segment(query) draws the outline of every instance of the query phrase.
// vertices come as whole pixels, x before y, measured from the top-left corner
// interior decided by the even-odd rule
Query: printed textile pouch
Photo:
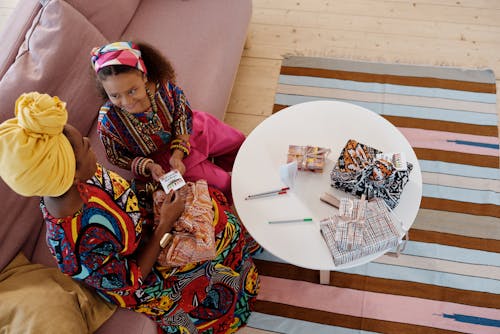
[[[174,229],[172,241],[167,247],[161,250],[157,260],[160,265],[167,267],[174,267],[183,266],[187,264],[208,260],[215,258],[216,252],[215,247],[214,214],[212,200],[209,193],[206,180],[199,180],[195,182],[187,182],[185,186],[178,190],[176,194],[185,198],[185,210],[179,218],[174,224]],[[159,214],[161,205],[166,195],[163,190],[158,190],[153,193],[155,225],[159,223]]]
[[[336,164],[331,172],[331,186],[345,191],[353,195],[360,196],[365,194],[368,200],[375,197],[382,198],[391,209],[395,208],[399,202],[400,197],[404,187],[408,182],[410,173],[413,168],[411,163],[406,164],[406,170],[397,170],[391,162],[383,159],[377,159],[376,155],[383,152],[376,149],[350,139],[344,147]]]

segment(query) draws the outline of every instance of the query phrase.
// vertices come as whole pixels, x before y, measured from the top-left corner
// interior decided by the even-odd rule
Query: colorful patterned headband
[[[137,46],[137,45],[131,42],[115,42],[96,48],[91,51],[91,59],[92,65],[96,73],[102,68],[111,65],[124,65],[136,68],[147,75],[147,71],[145,65],[141,56],[141,52]]]

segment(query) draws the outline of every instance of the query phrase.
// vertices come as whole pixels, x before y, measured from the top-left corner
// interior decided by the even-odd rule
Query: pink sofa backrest
[[[252,2],[247,0],[148,0],[141,2],[131,22],[123,33],[124,39],[142,40],[155,46],[172,62],[177,74],[177,83],[184,91],[192,107],[209,113],[223,120],[240,61],[251,12]],[[155,19],[151,14],[154,10]]]
[[[56,0],[45,1],[43,6],[34,0],[21,0],[26,2],[13,13],[0,39],[4,47],[0,61],[0,93],[0,123],[14,116],[14,103],[18,96],[25,92],[38,91],[58,96],[67,103],[69,114],[69,123],[74,124],[85,136],[93,129],[101,99],[97,93],[90,66],[90,50],[94,47],[107,43],[109,38],[117,39],[126,28],[140,1],[136,0],[116,1],[108,0],[96,1],[93,7],[81,5],[87,0],[72,0],[68,1]],[[42,226],[42,221],[37,198],[23,198],[12,192],[0,179],[0,212],[2,219],[0,226],[0,270],[22,249],[29,258]],[[115,8],[111,16],[109,10],[103,11],[104,6]],[[105,160],[102,151],[98,159]],[[116,17],[113,23],[107,17]]]
[[[89,7],[89,0],[66,0],[67,3],[71,5],[86,18],[90,23],[96,27],[107,40],[112,41],[118,40],[122,35],[134,15],[141,0],[106,0],[92,1],[92,5]]]

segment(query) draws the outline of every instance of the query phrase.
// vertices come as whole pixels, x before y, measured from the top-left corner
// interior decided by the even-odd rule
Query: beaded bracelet
[[[181,139],[176,139],[172,140],[171,144],[174,145],[181,145],[185,146],[189,148],[190,146],[190,145],[189,141],[188,141]]]
[[[171,151],[175,150],[176,149],[182,151],[184,154],[184,156],[188,156],[190,152],[190,147],[191,147],[189,142],[181,139],[174,139],[171,143],[170,147]]]
[[[131,171],[137,176],[142,176],[149,177],[151,174],[146,167],[150,163],[154,163],[153,159],[142,157],[136,157],[132,162],[131,167]]]

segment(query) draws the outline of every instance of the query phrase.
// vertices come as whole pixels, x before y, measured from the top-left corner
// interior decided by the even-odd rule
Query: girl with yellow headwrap
[[[160,251],[160,242],[165,233],[170,232],[174,223],[185,208],[180,196],[169,196],[162,207],[160,225],[149,234],[142,228],[147,219],[127,181],[96,163],[96,158],[88,140],[75,128],[67,124],[66,104],[55,97],[34,92],[22,95],[16,102],[15,117],[0,124],[0,175],[9,187],[23,196],[42,196],[40,205],[47,229],[48,246],[62,272],[91,286],[107,301],[145,314],[156,322],[165,333],[220,333],[233,332],[246,323],[258,290],[258,276],[250,255],[259,247],[248,237],[220,191],[209,189],[214,204],[217,253],[215,260],[174,268],[160,267],[155,261]]]

